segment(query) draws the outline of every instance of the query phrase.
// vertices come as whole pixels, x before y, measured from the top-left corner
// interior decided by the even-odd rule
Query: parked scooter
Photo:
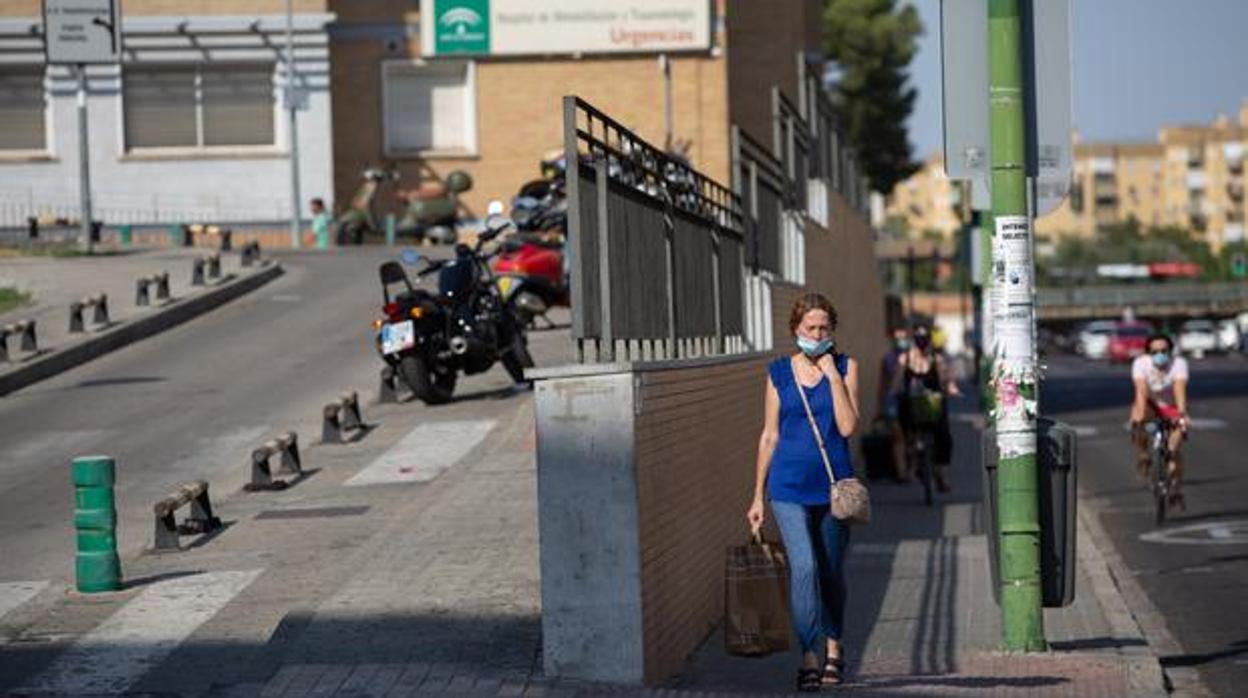
[[[452,399],[459,372],[469,375],[485,372],[500,361],[515,382],[524,381],[524,369],[533,367],[524,328],[500,297],[489,269],[488,260],[492,255],[483,251],[484,246],[499,236],[510,223],[503,217],[492,215],[474,247],[458,244],[453,258],[441,260],[426,260],[416,277],[437,276],[437,292],[416,288],[400,263],[390,260],[378,268],[383,288],[384,317],[375,321],[377,350],[384,361],[395,367],[399,376],[420,400],[428,404],[446,403]],[[419,255],[411,254],[404,260],[412,264],[420,262]],[[397,294],[390,292],[398,284]]]
[[[396,234],[450,244],[457,239],[456,226],[458,221],[459,195],[471,189],[473,179],[465,172],[457,170],[448,174],[445,182],[428,182],[414,189],[396,191],[396,196],[404,207],[404,213],[396,226]],[[375,210],[378,190],[384,182],[398,183],[399,173],[394,168],[369,168],[363,172],[363,181],[352,198],[350,206],[335,222],[337,245],[360,245],[367,235],[378,236],[384,234]]]

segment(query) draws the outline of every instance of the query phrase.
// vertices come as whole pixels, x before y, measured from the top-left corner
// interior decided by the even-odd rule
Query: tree
[[[823,16],[823,43],[827,57],[839,67],[840,76],[832,95],[845,121],[848,140],[855,150],[873,190],[885,193],[919,169],[913,159],[906,127],[917,93],[908,83],[906,69],[916,52],[916,37],[924,31],[916,10],[909,2],[899,10],[896,0],[825,0]]]

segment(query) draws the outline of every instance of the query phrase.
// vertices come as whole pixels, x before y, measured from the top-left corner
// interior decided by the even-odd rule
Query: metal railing
[[[572,292],[572,334],[581,363],[643,359],[671,359],[741,350],[744,324],[743,300],[745,252],[740,201],[734,193],[676,157],[666,154],[580,98],[564,97],[564,144],[567,164],[569,248]]]
[[[813,138],[809,125],[797,108],[784,95],[778,86],[772,86],[772,98],[774,133],[773,151],[779,156],[788,185],[786,189],[786,208],[804,213],[809,209],[807,182],[810,168],[810,154]]]
[[[1147,284],[1120,286],[1036,289],[1036,305],[1042,311],[1085,309],[1090,312],[1116,312],[1128,307],[1137,309],[1175,307],[1200,308],[1210,312],[1221,310],[1232,312],[1248,309],[1248,282],[1199,284]]]
[[[745,217],[746,263],[754,274],[765,271],[777,274],[782,273],[782,251],[781,239],[783,202],[786,183],[781,162],[734,124],[731,131],[733,188],[740,198],[742,211]]]

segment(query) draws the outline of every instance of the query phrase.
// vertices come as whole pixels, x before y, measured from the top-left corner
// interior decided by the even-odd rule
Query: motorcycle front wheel
[[[410,354],[401,358],[398,365],[399,374],[417,398],[429,405],[445,404],[451,401],[456,383],[457,374],[449,371],[443,374],[431,372],[426,363],[418,356]]]

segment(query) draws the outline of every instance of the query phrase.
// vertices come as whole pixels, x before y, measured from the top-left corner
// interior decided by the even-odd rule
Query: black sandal
[[[818,692],[822,687],[822,676],[820,670],[816,669],[803,667],[798,670],[796,683],[798,692]]]
[[[829,656],[825,663],[821,678],[821,684],[825,686],[832,686],[841,684],[843,681],[843,673],[845,666],[845,661],[841,656],[833,657]]]

